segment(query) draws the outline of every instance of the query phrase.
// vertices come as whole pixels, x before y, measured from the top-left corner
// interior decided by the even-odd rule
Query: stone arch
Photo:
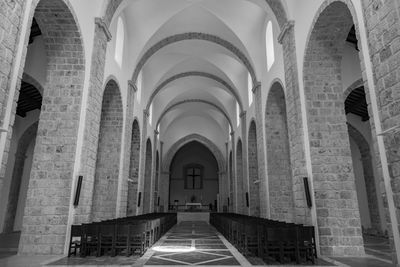
[[[149,99],[146,106],[146,110],[148,110],[153,100],[156,96],[165,86],[174,81],[183,78],[193,76],[203,77],[214,80],[215,81],[221,84],[228,89],[235,98],[240,108],[240,112],[244,111],[243,110],[243,105],[242,101],[240,97],[236,91],[231,85],[221,78],[215,75],[208,73],[204,72],[192,71],[190,72],[186,72],[177,74],[167,79],[159,84],[155,89],[149,98]]]
[[[211,106],[215,108],[224,115],[231,127],[231,129],[233,129],[233,125],[231,119],[223,109],[217,105],[209,101],[201,99],[189,99],[181,101],[180,101],[170,106],[162,112],[162,113],[157,121],[156,126],[157,129],[158,127],[158,126],[161,122],[164,116],[172,110],[176,108],[178,106],[189,103],[203,103],[207,105]]]
[[[105,87],[103,96],[99,134],[95,175],[92,206],[92,220],[102,220],[115,218],[116,214],[117,195],[119,175],[122,136],[123,118],[123,108],[120,90],[117,84],[114,80],[109,80]]]
[[[237,198],[237,213],[241,214],[245,214],[246,206],[244,193],[244,188],[246,188],[244,176],[243,163],[243,148],[241,139],[240,138],[237,142],[236,153],[236,180],[237,184],[236,186],[237,190],[236,194],[237,194],[236,200]]]
[[[132,125],[131,143],[129,171],[128,186],[127,212],[127,216],[131,216],[136,215],[137,200],[138,184],[139,173],[140,151],[140,129],[138,121],[135,119]]]
[[[359,79],[353,83],[344,91],[343,96],[343,100],[344,100],[350,95],[353,90],[357,88],[362,87],[364,86],[364,82],[362,78]]]
[[[233,171],[233,154],[232,149],[229,153],[229,167],[228,165],[229,171],[229,193],[228,195],[230,199],[229,198],[229,203],[228,208],[230,212],[234,212],[233,208],[235,206],[234,199],[234,185],[235,179]]]
[[[82,35],[73,10],[68,1],[60,0],[34,0],[31,7],[28,23],[32,23],[34,16],[40,28],[45,46],[47,59],[46,76],[46,82],[43,86],[43,99],[39,122],[26,203],[37,203],[37,205],[26,205],[24,212],[23,227],[19,249],[20,254],[60,254],[64,253],[69,211],[67,207],[70,202],[71,190],[74,179],[74,163],[78,133],[82,95],[85,73],[85,61]],[[50,224],[57,224],[64,227],[65,231],[53,228],[46,228],[45,235],[42,229]],[[40,223],[34,222],[29,218],[33,212],[39,218]],[[24,42],[28,45],[30,26],[24,36]],[[40,186],[44,184],[54,185],[50,189]],[[28,49],[26,45],[23,52],[24,58]],[[11,111],[14,116],[16,110],[15,104]],[[14,94],[15,103],[19,96]],[[49,243],[48,236],[54,236]],[[53,201],[48,205],[49,196]],[[11,137],[11,130],[6,138]],[[22,76],[23,65],[20,69]],[[55,212],[49,213],[49,209]]]
[[[323,3],[315,18],[308,38],[304,60],[303,78],[306,95],[306,104],[309,132],[309,137],[313,178],[313,186],[315,193],[315,202],[319,232],[321,255],[363,255],[364,251],[359,213],[348,134],[344,111],[343,90],[340,72],[343,47],[348,33],[354,23],[358,32],[357,23],[353,19],[355,12],[349,0],[337,1],[328,0]],[[342,222],[340,228],[335,222],[339,220]],[[342,210],[344,202],[349,209]],[[350,237],[349,232],[354,233]]]
[[[187,40],[200,40],[216,44],[225,48],[231,52],[238,57],[238,58],[247,69],[252,77],[253,85],[256,85],[257,81],[256,74],[252,65],[250,61],[242,51],[229,42],[217,36],[205,33],[195,32],[188,32],[179,34],[167,37],[160,41],[155,44],[144,53],[138,62],[135,68],[134,72],[132,76],[132,80],[135,84],[141,70],[149,59],[157,52],[161,49],[171,44]]]
[[[146,142],[145,161],[144,183],[143,200],[143,213],[149,213],[151,212],[151,208],[150,204],[152,191],[151,188],[152,165],[152,144],[150,138],[148,138]]]
[[[15,159],[14,166],[12,174],[10,187],[6,209],[6,215],[5,213],[3,232],[7,233],[13,231],[16,214],[17,213],[18,201],[20,194],[21,185],[25,166],[26,154],[31,143],[35,141],[37,133],[38,127],[38,122],[35,122],[23,133],[18,142],[17,150],[15,155]]]
[[[371,153],[369,144],[365,138],[355,127],[349,123],[347,124],[349,136],[357,145],[361,154],[361,159],[366,189],[368,205],[368,209],[370,214],[371,225],[372,229],[378,233],[380,233],[382,228],[378,204],[378,192],[376,186],[374,174],[373,169],[373,165]]]
[[[257,127],[254,119],[250,121],[250,126],[248,132],[248,163],[249,185],[250,211],[250,215],[260,217],[260,180],[258,176],[258,162],[257,131]]]
[[[28,74],[24,72],[22,76],[22,81],[24,81],[32,85],[43,95],[44,89],[42,85],[34,78]]]
[[[286,105],[284,92],[282,84],[277,80],[272,86],[268,94],[265,113],[265,128],[266,140],[267,162],[267,169],[269,189],[269,201],[270,205],[271,219],[280,220],[289,222],[293,222],[293,210],[294,206],[293,197],[293,185],[291,169],[290,152],[290,147],[287,122]]]
[[[191,134],[184,137],[179,140],[173,145],[171,147],[166,154],[165,158],[165,162],[163,159],[163,171],[168,172],[174,156],[180,148],[187,144],[188,143],[194,141],[196,141],[202,144],[208,148],[212,153],[216,159],[218,164],[218,169],[219,171],[224,170],[225,162],[222,152],[220,150],[212,141],[205,137],[201,135],[197,134]]]

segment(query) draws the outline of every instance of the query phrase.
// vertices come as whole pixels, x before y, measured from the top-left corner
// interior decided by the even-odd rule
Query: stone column
[[[252,90],[254,95],[253,99],[255,100],[255,108],[257,131],[257,150],[258,168],[258,172],[260,203],[260,217],[266,218],[270,217],[269,202],[268,196],[269,198],[268,184],[266,172],[265,154],[264,131],[265,127],[264,126],[262,103],[261,83],[257,82],[254,86]]]
[[[217,210],[218,212],[222,212],[223,211],[223,207],[224,199],[226,199],[226,182],[227,178],[225,170],[220,172],[218,172],[219,188],[219,198],[217,198]]]
[[[163,203],[165,213],[166,212],[169,210],[169,204],[173,204],[174,203],[169,203],[169,197],[170,179],[170,172],[165,170],[161,172],[161,180],[163,181],[162,184],[162,198],[161,203]]]
[[[304,142],[305,129],[304,128],[302,115],[305,111],[305,107],[302,108],[300,99],[299,82],[295,42],[294,27],[294,21],[287,21],[278,37],[278,41],[282,46],[284,54],[285,81],[286,87],[286,97],[287,121],[290,146],[290,158],[292,170],[293,188],[293,199],[295,204],[294,209],[294,222],[306,224],[316,224],[316,213],[307,207],[305,196],[303,181],[303,177],[311,177],[311,173],[308,173],[306,166],[307,164],[312,165],[307,161],[304,150],[308,149]],[[312,200],[315,205],[314,198],[312,181],[310,181]]]
[[[149,115],[149,111],[147,110],[143,110],[142,133],[141,143],[140,150],[140,162],[139,173],[138,192],[138,196],[141,195],[140,203],[140,207],[138,207],[138,214],[143,214],[144,212],[143,205],[144,207],[144,193],[145,195],[144,188],[145,171],[146,157],[146,153],[147,131],[147,127]]]
[[[3,232],[6,233],[13,232],[15,217],[18,205],[18,201],[24,168],[26,156],[24,152],[20,153],[17,152],[15,156],[14,168],[12,175],[11,182],[6,211],[4,222]]]
[[[127,213],[128,197],[128,182],[130,165],[131,149],[132,132],[133,116],[134,104],[135,94],[137,91],[136,85],[130,80],[128,80],[128,87],[126,107],[126,114],[124,124],[125,124],[124,131],[124,136],[123,147],[121,148],[123,152],[122,167],[122,176],[120,176],[119,186],[118,191],[119,197],[117,201],[117,217],[125,217]]]
[[[84,136],[81,159],[80,166],[80,174],[84,177],[81,191],[80,204],[75,210],[75,214],[74,223],[76,224],[89,222],[91,220],[93,196],[94,192],[94,184],[99,136],[101,113],[102,105],[104,73],[107,44],[111,39],[111,34],[101,18],[96,18],[95,23],[95,28],[93,50],[91,62],[91,69],[87,104],[86,111]]]
[[[231,174],[229,168],[229,141],[225,142],[225,147],[226,151],[225,151],[226,165],[225,167],[226,177],[224,185],[225,187],[225,192],[224,197],[225,198],[221,199],[222,205],[222,211],[224,210],[223,208],[225,205],[227,211],[229,210],[228,201],[228,197],[230,197],[230,186]]]
[[[242,136],[242,146],[243,168],[243,181],[242,179],[243,187],[243,198],[244,210],[244,214],[250,215],[250,199],[248,169],[248,151],[247,134],[248,136],[247,129],[247,124],[246,111],[243,111],[240,115],[241,120]],[[248,199],[249,207],[247,207],[246,194],[247,193],[248,195]]]
[[[235,137],[235,133],[233,130],[230,134],[231,136],[232,156],[232,170],[231,179],[233,179],[233,191],[231,195],[232,199],[231,198],[232,204],[232,209],[229,211],[233,212],[238,213],[238,201],[237,192],[238,192],[237,188],[237,184],[236,165],[236,148]]]
[[[399,226],[400,192],[399,188],[400,180],[400,159],[399,155],[400,147],[400,114],[399,110],[400,102],[400,96],[398,93],[400,81],[400,77],[398,73],[400,56],[398,52],[398,31],[400,27],[400,4],[399,0],[386,1],[378,1],[366,0],[361,2],[364,13],[364,20],[367,33],[361,37],[366,37],[366,42],[359,38],[364,56],[364,61],[370,63],[372,69],[366,69],[363,73],[363,78],[366,82],[365,90],[369,92],[370,98],[366,101],[371,103],[368,110],[371,117],[371,128],[376,130],[377,135],[373,133],[374,149],[378,155],[375,155],[378,171],[383,174],[380,180],[381,195],[384,204],[392,250],[392,258],[393,262],[396,266],[400,266],[400,241]],[[377,33],[382,33],[382,38],[377,38]]]
[[[160,206],[159,208],[160,212],[167,212],[168,210],[168,202],[166,206],[165,202],[167,198],[167,196],[164,191],[164,188],[169,188],[168,179],[164,179],[163,174],[162,176],[163,168],[163,156],[164,142],[162,141],[160,141],[159,162],[159,192],[160,202]]]
[[[155,203],[157,203],[157,198],[159,194],[159,193],[155,191],[156,184],[155,186],[156,178],[156,176],[158,172],[156,169],[156,158],[157,148],[158,138],[159,132],[156,130],[154,130],[153,142],[153,146],[152,167],[152,171],[153,169],[151,176],[151,187],[150,208],[150,212],[154,212],[155,210]]]

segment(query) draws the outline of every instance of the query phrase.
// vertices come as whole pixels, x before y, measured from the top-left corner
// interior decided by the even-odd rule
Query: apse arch
[[[186,77],[195,76],[207,78],[215,81],[221,84],[228,89],[235,98],[238,103],[239,103],[240,111],[241,113],[243,110],[243,104],[241,98],[233,87],[223,79],[217,76],[210,73],[205,72],[193,71],[189,71],[191,72],[186,72],[177,74],[165,80],[158,85],[150,96],[146,106],[146,110],[148,110],[152,102],[159,92],[165,87],[169,84],[176,80],[181,79]]]
[[[201,135],[197,134],[191,134],[182,138],[173,144],[166,154],[165,158],[165,162],[164,160],[162,166],[164,172],[168,172],[173,159],[175,155],[179,150],[181,148],[185,145],[193,141],[196,141],[200,143],[209,149],[214,156],[218,164],[218,169],[219,171],[224,170],[225,163],[225,159],[222,153],[218,147],[212,141],[205,137]]]
[[[139,75],[139,74],[144,66],[151,57],[157,52],[163,48],[171,44],[183,41],[192,40],[200,40],[213,43],[223,47],[229,51],[236,55],[246,68],[250,74],[252,78],[253,85],[255,85],[257,81],[256,73],[250,61],[241,50],[229,42],[217,36],[209,34],[198,32],[187,32],[179,34],[167,37],[158,42],[148,49],[142,56],[138,62],[135,68],[134,72],[132,76],[132,80],[135,84]]]
[[[215,104],[209,101],[201,99],[188,99],[186,100],[180,101],[170,106],[162,112],[156,124],[156,128],[158,128],[159,125],[165,115],[178,106],[189,103],[203,103],[211,106],[215,108],[224,115],[231,127],[231,129],[233,129],[233,125],[231,120],[230,118],[222,108]]]

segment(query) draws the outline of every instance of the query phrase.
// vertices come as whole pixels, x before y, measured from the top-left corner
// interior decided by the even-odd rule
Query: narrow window
[[[142,71],[141,71],[138,76],[137,79],[137,94],[136,92],[138,104],[140,104],[141,100],[141,94],[142,90],[143,78]]]
[[[119,66],[121,67],[122,65],[123,54],[124,44],[124,36],[125,32],[124,29],[124,25],[123,21],[121,17],[119,17],[117,23],[117,32],[115,50],[115,59]]]
[[[269,71],[271,68],[275,60],[274,49],[274,41],[272,25],[271,21],[269,21],[267,25],[266,32],[266,47],[267,65],[267,70]]]
[[[239,104],[240,103],[236,102],[236,115],[237,123],[237,127],[239,127],[240,123],[240,109]]]
[[[253,102],[253,93],[252,91],[253,87],[252,78],[250,74],[249,72],[247,80],[248,86],[248,93],[249,107]]]

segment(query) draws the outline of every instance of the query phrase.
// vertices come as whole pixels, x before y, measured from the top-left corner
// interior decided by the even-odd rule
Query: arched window
[[[149,111],[149,124],[152,125],[153,115],[153,102],[150,106]]]
[[[247,81],[248,89],[248,93],[249,107],[253,102],[253,95],[252,88],[253,90],[252,78],[249,72],[248,74]]]
[[[142,71],[138,74],[137,81],[137,91],[136,96],[137,94],[137,100],[140,105],[141,99],[141,94],[142,90],[143,78]]]
[[[240,123],[240,109],[239,104],[240,103],[236,102],[236,115],[237,123],[237,127],[239,127]]]
[[[125,34],[124,25],[123,21],[121,17],[119,17],[117,23],[117,32],[115,48],[115,60],[121,68],[122,64],[123,54],[124,44],[124,40]]]
[[[267,24],[266,31],[266,47],[267,65],[267,70],[269,71],[271,68],[275,60],[274,49],[274,39],[273,34],[272,23],[270,20]]]

